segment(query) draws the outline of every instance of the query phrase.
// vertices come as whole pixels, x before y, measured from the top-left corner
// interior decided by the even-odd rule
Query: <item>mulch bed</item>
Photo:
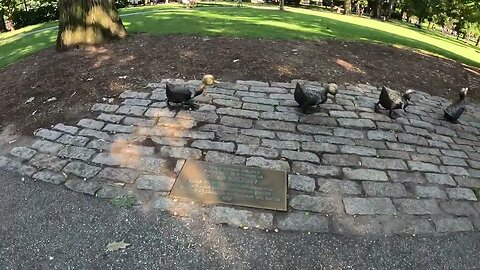
[[[210,73],[224,81],[251,80],[287,82],[294,78],[328,82],[347,83],[368,83],[379,86],[386,85],[402,91],[412,88],[452,99],[456,97],[461,87],[470,87],[469,99],[480,104],[480,69],[468,67],[456,62],[390,46],[354,42],[334,41],[281,41],[227,38],[207,38],[187,36],[155,36],[144,34],[137,34],[122,40],[112,42],[96,48],[85,48],[58,54],[52,49],[42,51],[0,70],[2,97],[0,101],[0,130],[8,128],[18,134],[29,135],[36,129],[61,122],[74,123],[80,118],[87,115],[89,107],[103,98],[116,96],[126,89],[140,89],[150,82],[156,82],[164,78],[199,79],[204,73]],[[54,96],[57,101],[45,102]],[[32,102],[26,103],[30,97],[36,97]]]

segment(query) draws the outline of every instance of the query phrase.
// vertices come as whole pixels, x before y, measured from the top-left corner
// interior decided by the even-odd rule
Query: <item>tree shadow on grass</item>
[[[127,28],[132,32],[145,32],[157,34],[186,34],[220,36],[233,36],[251,38],[284,39],[334,39],[357,40],[379,43],[386,43],[394,45],[400,45],[422,50],[465,63],[472,66],[480,67],[480,59],[471,59],[458,52],[452,51],[424,42],[367,26],[349,23],[329,18],[291,12],[280,13],[274,10],[259,10],[250,8],[242,9],[236,9],[234,13],[231,9],[222,9],[198,10],[190,13],[184,10],[172,11],[145,15],[143,19],[131,17],[126,20]]]

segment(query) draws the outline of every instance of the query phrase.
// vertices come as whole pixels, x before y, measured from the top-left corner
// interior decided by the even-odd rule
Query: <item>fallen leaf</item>
[[[113,242],[108,244],[107,247],[107,251],[116,251],[122,249],[124,249],[131,245],[131,244],[123,242],[125,241],[123,240],[120,242]]]
[[[27,104],[31,102],[34,101],[35,97],[31,97],[24,103]]]
[[[123,187],[125,184],[124,183],[116,182],[107,182],[108,185],[115,186]]]

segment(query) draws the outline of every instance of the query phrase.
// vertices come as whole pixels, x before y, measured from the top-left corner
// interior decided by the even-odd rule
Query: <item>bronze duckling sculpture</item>
[[[211,86],[217,82],[213,76],[208,74],[203,77],[201,84],[198,88],[191,85],[181,84],[177,85],[167,82],[166,85],[166,89],[167,105],[170,106],[170,103],[177,103],[186,104],[194,107],[196,106],[192,103],[192,99],[202,94],[206,95],[206,90],[207,86]]]
[[[322,104],[326,102],[328,98],[328,94],[335,96],[337,93],[338,86],[334,83],[330,83],[320,88],[304,84],[297,82],[294,94],[294,99],[299,105],[303,113],[306,113],[308,107],[316,106]]]
[[[412,96],[415,92],[414,90],[410,89],[402,93],[388,88],[384,86],[381,91],[379,98],[379,102],[375,103],[375,112],[379,112],[379,105],[388,110],[389,110],[389,114],[390,118],[394,119],[393,110],[398,109],[403,109],[405,112],[407,107]]]
[[[462,88],[459,93],[459,99],[454,102],[447,107],[444,111],[444,115],[445,119],[451,122],[456,123],[457,121],[466,109],[465,110],[466,101],[466,97],[468,90],[468,88]]]

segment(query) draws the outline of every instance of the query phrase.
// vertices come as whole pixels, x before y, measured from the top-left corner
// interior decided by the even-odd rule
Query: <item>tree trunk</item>
[[[389,8],[388,12],[387,17],[388,18],[390,19],[391,17],[392,11],[393,13],[393,8],[396,2],[396,0],[389,0]]]
[[[476,44],[476,46],[479,46],[480,42],[480,35],[477,39]]]
[[[7,31],[6,24],[4,17],[4,15],[2,11],[0,11],[0,32],[5,32]]]
[[[376,15],[375,18],[380,18],[381,16],[381,12],[382,8],[381,1],[377,1],[376,11]]]
[[[284,7],[284,0],[280,0],[279,2],[280,6],[280,8],[279,6],[280,11],[284,11],[285,10]]]
[[[344,13],[347,15],[351,15],[351,0],[344,0]]]
[[[59,28],[56,47],[58,51],[66,50],[84,44],[99,44],[106,40],[125,37],[127,34],[126,30],[119,16],[113,0],[59,0]]]

